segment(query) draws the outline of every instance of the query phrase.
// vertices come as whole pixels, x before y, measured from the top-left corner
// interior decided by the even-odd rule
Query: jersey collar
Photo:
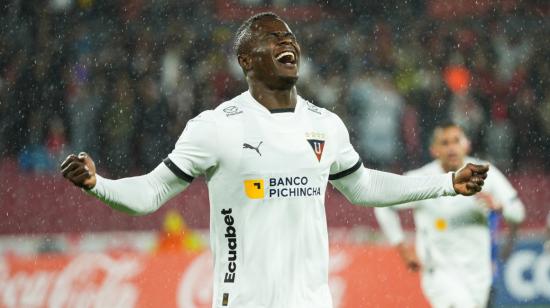
[[[242,102],[245,102],[246,106],[249,106],[253,108],[262,112],[271,114],[290,113],[295,113],[300,109],[303,104],[303,100],[298,94],[297,97],[297,102],[295,108],[287,108],[275,109],[269,110],[255,99],[250,92],[251,91],[247,91],[243,93],[245,100]]]

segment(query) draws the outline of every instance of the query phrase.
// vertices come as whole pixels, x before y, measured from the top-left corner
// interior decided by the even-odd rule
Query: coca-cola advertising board
[[[167,307],[196,308],[211,307],[212,283],[212,259],[209,251],[201,253],[164,253],[152,254],[122,253],[100,254],[78,254],[73,256],[46,254],[33,257],[18,257],[8,256],[0,257],[0,307],[80,307],[113,307]],[[429,307],[421,293],[418,276],[406,270],[395,251],[389,247],[369,246],[346,246],[339,245],[331,247],[330,272],[330,286],[335,307]]]

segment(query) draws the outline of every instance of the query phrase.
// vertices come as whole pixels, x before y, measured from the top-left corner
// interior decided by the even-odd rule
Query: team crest
[[[325,142],[325,135],[321,133],[312,132],[310,133],[306,133],[306,138],[308,142],[312,148],[319,162],[320,162],[323,153]]]

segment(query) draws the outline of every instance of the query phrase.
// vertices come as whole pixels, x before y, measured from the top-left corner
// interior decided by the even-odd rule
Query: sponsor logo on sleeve
[[[321,115],[321,109],[313,104],[309,102],[307,102],[307,109],[310,111],[318,114]]]
[[[227,117],[243,113],[237,106],[228,106],[223,109],[223,111],[226,115]]]

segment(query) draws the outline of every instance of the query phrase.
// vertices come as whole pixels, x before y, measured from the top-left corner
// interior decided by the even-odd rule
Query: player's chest
[[[241,122],[230,124],[221,135],[228,135],[224,140],[224,147],[222,154],[225,168],[229,169],[236,173],[245,174],[284,173],[300,171],[305,172],[322,173],[327,172],[335,156],[336,142],[330,129],[320,123],[313,123],[307,120],[281,119],[249,118]]]

